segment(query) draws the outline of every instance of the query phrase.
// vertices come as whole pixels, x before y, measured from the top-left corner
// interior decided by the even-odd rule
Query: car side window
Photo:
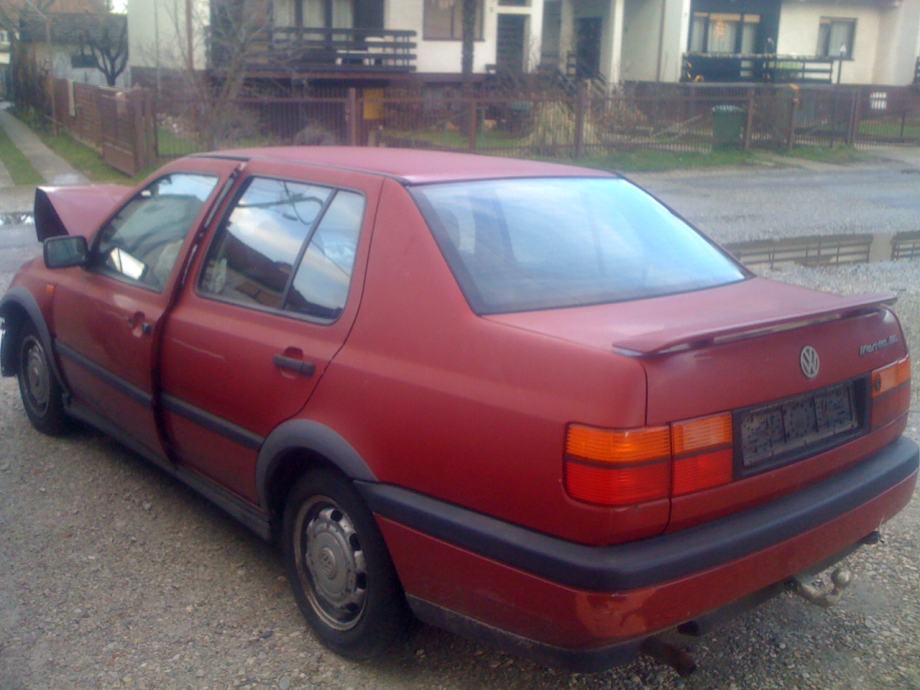
[[[332,193],[332,189],[301,183],[264,178],[253,178],[218,231],[207,256],[199,286],[202,293],[240,304],[275,309],[282,309],[285,293],[302,248]]]
[[[160,292],[165,287],[192,224],[216,186],[219,178],[212,175],[185,173],[173,173],[155,181],[130,200],[101,231],[91,259],[91,267],[101,272]]]
[[[352,192],[338,191],[311,239],[296,273],[284,308],[303,314],[323,319],[336,319],[342,312],[346,303],[364,211],[364,197]]]

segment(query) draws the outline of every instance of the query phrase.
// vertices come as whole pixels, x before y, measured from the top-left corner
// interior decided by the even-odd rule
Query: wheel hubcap
[[[367,576],[365,559],[359,537],[349,516],[333,500],[317,496],[305,505],[299,514],[297,560],[298,572],[310,605],[326,624],[338,630],[347,630],[355,626],[364,612],[367,594]]]
[[[25,388],[31,408],[40,414],[44,414],[47,410],[50,399],[50,383],[48,366],[42,346],[38,341],[30,337],[24,342],[22,369],[24,373]]]

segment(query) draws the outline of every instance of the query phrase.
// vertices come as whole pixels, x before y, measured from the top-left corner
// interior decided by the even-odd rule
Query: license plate
[[[856,399],[853,382],[828,387],[818,391],[754,409],[742,413],[740,421],[741,441],[741,458],[743,467],[748,470],[802,453],[808,449],[847,435],[859,428]]]

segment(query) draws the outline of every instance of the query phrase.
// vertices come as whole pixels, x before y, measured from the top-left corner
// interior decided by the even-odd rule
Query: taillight
[[[695,492],[729,482],[732,478],[732,422],[729,413],[680,422],[667,426],[626,430],[611,430],[579,425],[570,425],[567,432],[565,474],[567,492],[574,498],[601,505],[623,506]]]
[[[574,498],[596,504],[612,506],[625,506],[668,497],[670,488],[670,432],[668,426],[620,431],[571,424],[567,431],[565,477],[568,493]]]
[[[727,413],[702,418],[674,423],[671,428],[673,459],[673,480],[672,495],[679,496],[725,484],[732,480],[733,470],[733,453],[732,416]]]
[[[871,428],[877,428],[897,418],[909,410],[911,390],[910,392],[911,368],[909,355],[891,364],[873,371],[871,379]]]

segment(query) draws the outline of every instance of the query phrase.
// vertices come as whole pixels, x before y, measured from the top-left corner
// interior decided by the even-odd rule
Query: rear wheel
[[[303,615],[322,643],[336,653],[351,659],[366,659],[380,655],[393,643],[404,636],[409,624],[409,615],[402,590],[382,537],[373,517],[347,479],[327,470],[314,470],[302,477],[290,492],[284,515],[284,555],[288,576]]]
[[[63,406],[63,391],[50,366],[49,354],[44,348],[33,324],[29,323],[23,326],[19,342],[18,381],[23,405],[31,423],[40,432],[50,435],[58,435],[66,431],[68,419]]]

